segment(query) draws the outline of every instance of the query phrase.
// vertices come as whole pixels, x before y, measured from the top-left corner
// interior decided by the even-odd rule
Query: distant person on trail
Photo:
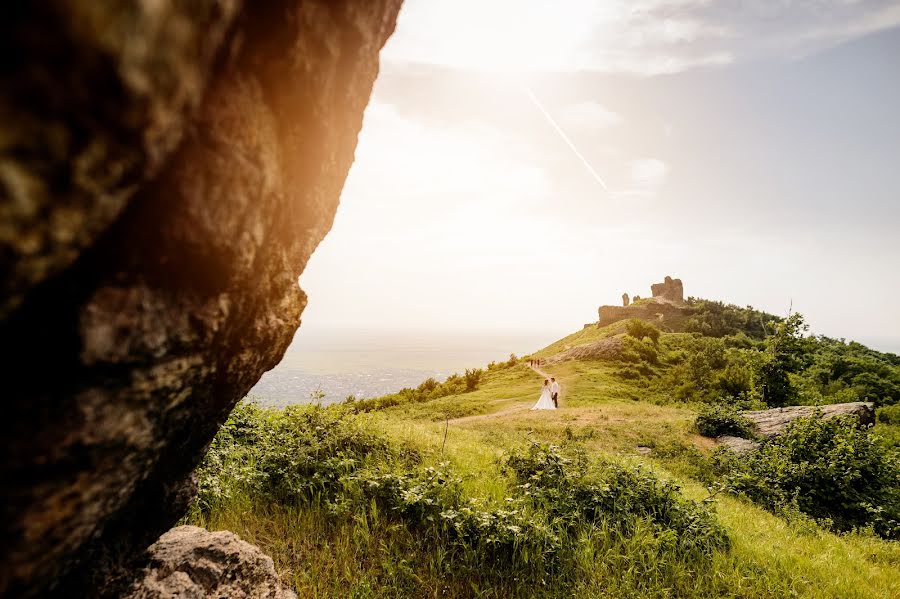
[[[554,377],[551,377],[551,382],[550,387],[551,397],[555,407],[558,408],[558,397],[560,389],[559,385],[556,381]]]

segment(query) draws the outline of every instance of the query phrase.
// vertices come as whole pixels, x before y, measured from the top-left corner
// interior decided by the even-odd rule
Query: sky
[[[555,339],[596,320],[598,305],[619,303],[622,292],[648,296],[650,285],[668,275],[682,279],[688,295],[753,306],[777,314],[800,310],[817,333],[862,340],[885,349],[900,350],[899,294],[900,222],[900,2],[837,1],[581,0],[406,0],[394,34],[382,52],[381,68],[334,225],[299,280],[310,297],[301,330],[349,329],[539,334]]]

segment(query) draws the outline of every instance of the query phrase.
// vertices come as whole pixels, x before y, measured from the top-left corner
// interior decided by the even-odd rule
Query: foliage
[[[241,403],[217,437],[199,472],[201,491],[194,508],[195,520],[223,505],[237,492],[277,506],[292,506],[320,510],[335,522],[365,522],[368,527],[387,518],[442,555],[441,563],[453,577],[468,572],[536,581],[557,575],[565,562],[571,565],[576,539],[603,530],[614,538],[653,538],[653,551],[669,553],[681,559],[709,560],[716,551],[729,548],[728,537],[708,507],[683,498],[676,484],[660,481],[646,469],[609,463],[589,464],[582,451],[575,451],[576,459],[565,458],[556,446],[538,445],[507,460],[513,491],[500,506],[469,497],[463,490],[463,480],[447,462],[427,467],[419,453],[363,428],[359,417],[340,406],[291,408],[278,413]]]
[[[565,456],[558,445],[533,443],[527,452],[513,455],[506,464],[514,474],[521,490],[538,507],[547,511],[558,526],[568,529],[600,521],[623,534],[633,534],[639,522],[648,524],[662,537],[668,540],[674,552],[696,552],[707,555],[730,546],[727,534],[707,507],[684,498],[674,483],[661,481],[647,470],[639,466],[629,468],[609,461],[590,468],[582,452],[575,452],[573,457]]]
[[[890,406],[885,406],[881,407],[876,410],[876,415],[878,422],[891,425],[900,425],[900,405],[892,405]]]
[[[803,336],[808,327],[799,313],[794,313],[786,319],[774,325],[774,333],[766,338],[766,347],[757,374],[759,385],[762,391],[762,400],[768,405],[778,407],[795,403],[797,392],[790,379],[790,374],[797,373],[804,369],[809,363],[809,344]]]
[[[397,459],[405,457],[382,438],[367,432],[354,420],[345,417],[341,409],[326,409],[315,406],[292,406],[280,411],[266,410],[242,401],[217,434],[204,461],[198,469],[198,506],[203,510],[229,494],[234,484],[285,502],[309,501],[316,497],[331,501],[340,491],[342,477],[351,474],[374,460],[387,456]]]
[[[522,360],[513,353],[511,353],[508,360],[500,362],[495,362],[493,361],[488,364],[487,369],[489,371],[494,371],[508,369],[514,367]]]
[[[626,321],[626,334],[638,340],[642,340],[648,337],[654,345],[658,343],[660,335],[660,330],[652,324],[639,319],[632,318]]]
[[[859,428],[856,416],[846,416],[823,419],[819,415],[794,421],[784,434],[766,442],[757,450],[727,463],[727,482],[730,488],[771,509],[778,510],[792,505],[801,511],[819,520],[831,521],[837,530],[868,526],[885,538],[900,539],[900,458],[895,451],[889,451],[880,438],[867,428]]]
[[[466,369],[464,375],[466,392],[470,392],[476,390],[484,374],[483,369],[472,368],[474,369]]]
[[[707,437],[718,437],[724,435],[728,435],[746,438],[753,438],[752,424],[735,408],[726,404],[705,405],[696,418],[695,425],[699,433]]]
[[[799,390],[803,403],[813,404],[834,403],[842,401],[871,401],[879,405],[892,405],[900,402],[900,357],[893,354],[877,352],[855,342],[847,342],[819,336],[808,347],[811,353],[811,364],[801,380],[797,381],[800,386]]]
[[[397,392],[376,398],[346,402],[348,408],[357,413],[376,411],[386,409],[394,406],[412,403],[422,403],[450,396],[476,391],[483,378],[485,371],[481,369],[467,369],[463,375],[455,374],[451,375],[442,383],[431,377],[425,380],[417,388],[404,388]],[[501,368],[506,368],[513,364],[504,362]]]
[[[755,382],[755,375],[760,353],[754,349],[742,349],[728,346],[723,339],[708,337],[680,335],[664,336],[661,344],[665,352],[665,361],[669,366],[659,382],[660,387],[668,390],[675,399],[686,401],[697,401],[710,402],[724,400],[731,403],[752,401],[758,397]]]
[[[618,357],[619,361],[636,364],[655,365],[659,363],[659,357],[658,350],[655,343],[648,336],[640,339],[630,336],[626,336],[622,338],[622,348]]]
[[[734,305],[721,302],[689,297],[687,301],[690,315],[684,324],[684,330],[718,338],[738,334],[744,334],[755,339],[762,339],[770,334],[774,325],[782,319],[777,317],[757,310],[749,306],[744,308]]]

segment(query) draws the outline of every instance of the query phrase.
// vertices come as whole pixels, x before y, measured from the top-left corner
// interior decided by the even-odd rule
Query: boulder
[[[763,410],[742,412],[743,416],[751,422],[754,434],[758,437],[765,438],[772,438],[782,434],[791,422],[799,418],[811,416],[821,411],[823,418],[827,418],[845,415],[852,415],[858,418],[859,424],[863,426],[874,424],[875,420],[874,404],[870,402],[853,402],[821,406],[793,406]],[[733,436],[719,436],[716,442],[737,453],[743,453],[759,446],[760,442]]]
[[[242,540],[236,535],[228,531],[211,532],[195,526],[179,526],[166,533],[147,550],[147,564],[136,573],[136,579],[122,599],[150,599],[224,597],[231,599],[296,599],[296,595],[282,584],[274,567],[273,560],[257,547]]]
[[[751,440],[729,435],[724,435],[717,438],[716,441],[723,446],[737,454],[741,454],[759,447],[760,443],[756,441]]]
[[[191,474],[223,420],[265,371],[276,365],[296,332],[306,300],[297,280],[315,247],[330,228],[378,68],[378,53],[392,31],[401,0],[277,0],[241,3],[237,0],[82,2],[9,3],[0,9],[0,43],[7,59],[2,73],[0,175],[0,352],[4,357],[5,410],[1,433],[4,454],[0,474],[4,505],[0,537],[0,596],[102,596],[105,581],[173,525],[183,513],[191,495]]]
[[[875,424],[874,404],[870,402],[852,402],[819,406],[793,406],[763,410],[742,412],[742,415],[752,423],[754,431],[759,437],[772,437],[782,434],[790,422],[802,417],[812,416],[820,409],[824,418],[845,415],[854,415],[859,419],[860,425]]]

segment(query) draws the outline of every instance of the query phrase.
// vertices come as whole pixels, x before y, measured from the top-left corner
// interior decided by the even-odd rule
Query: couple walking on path
[[[560,387],[553,376],[549,380],[545,378],[544,382],[539,400],[530,410],[553,410],[558,409],[558,399]]]

